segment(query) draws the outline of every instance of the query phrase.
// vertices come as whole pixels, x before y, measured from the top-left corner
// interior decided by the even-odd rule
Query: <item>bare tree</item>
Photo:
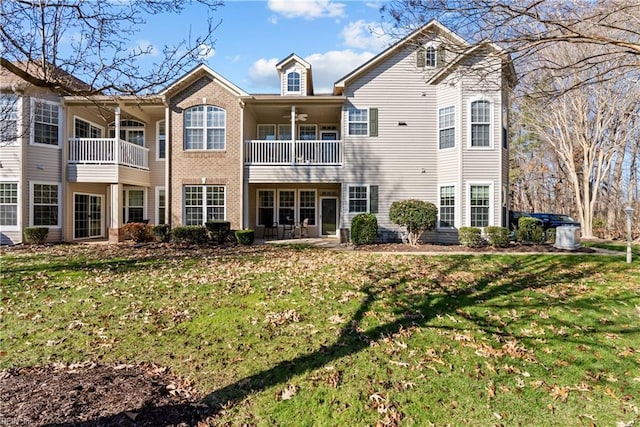
[[[537,73],[543,70],[553,71],[555,75],[571,76],[577,71],[584,71],[582,79],[572,79],[572,86],[562,86],[563,91],[584,85],[615,79],[632,69],[640,69],[640,3],[636,0],[600,0],[595,2],[571,0],[393,0],[384,4],[381,11],[385,17],[389,17],[395,28],[401,33],[435,18],[466,38],[470,43],[479,45],[489,40],[499,45],[512,56],[520,75]],[[539,51],[559,42],[564,42],[585,47],[581,56],[573,56],[573,63],[548,61],[539,64],[536,60]]]
[[[594,236],[592,226],[598,200],[602,195],[602,189],[608,179],[612,179],[612,167],[624,154],[625,146],[635,137],[640,126],[640,86],[637,82],[639,73],[631,72],[601,81],[597,84],[576,86],[576,81],[587,81],[594,75],[602,75],[602,69],[616,64],[609,64],[584,70],[578,69],[569,77],[564,70],[574,64],[576,58],[583,57],[587,49],[593,51],[591,47],[558,41],[554,46],[548,46],[539,52],[537,58],[541,65],[550,60],[559,65],[566,64],[562,71],[558,73],[550,69],[531,78],[531,86],[541,87],[544,92],[555,92],[561,95],[544,97],[525,95],[522,100],[522,109],[527,112],[524,121],[524,126],[558,155],[558,164],[563,167],[573,192],[577,211],[585,238]]]
[[[0,34],[2,45],[0,65],[34,85],[52,90],[62,94],[89,95],[100,93],[113,94],[136,94],[155,89],[173,80],[203,60],[203,50],[211,49],[214,43],[213,34],[216,27],[212,14],[223,2],[218,0],[161,1],[156,0],[120,1],[49,0],[3,0],[0,4],[1,17]],[[158,53],[153,46],[130,47],[132,36],[138,33],[147,16],[166,13],[178,14],[186,8],[197,4],[206,9],[206,30],[200,35],[192,38],[188,35],[169,46],[164,46]],[[148,69],[140,62],[152,55],[159,57]],[[82,79],[86,84],[77,80],[74,76]],[[63,40],[71,45],[64,47]]]

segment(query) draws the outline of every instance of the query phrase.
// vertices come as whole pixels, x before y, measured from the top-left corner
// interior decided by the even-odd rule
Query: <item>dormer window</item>
[[[436,60],[437,56],[437,52],[434,46],[428,46],[425,51],[425,65],[428,67],[435,67],[437,63]]]
[[[299,93],[300,91],[300,73],[296,71],[294,71],[287,74],[287,92],[292,93]]]
[[[416,66],[419,68],[429,68],[442,67],[444,64],[444,49],[442,45],[435,45],[430,43],[430,44],[423,46],[419,47],[417,51],[416,62]]]

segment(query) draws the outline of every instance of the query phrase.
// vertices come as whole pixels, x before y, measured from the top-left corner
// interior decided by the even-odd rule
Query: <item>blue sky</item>
[[[277,93],[279,89],[275,64],[293,52],[311,63],[316,94],[330,92],[334,82],[384,49],[391,41],[381,30],[383,23],[379,10],[382,1],[279,0],[259,1],[228,1],[213,14],[214,21],[221,21],[215,32],[215,44],[210,51],[203,47],[206,58],[205,63],[218,73],[249,93]],[[152,45],[158,49],[167,44],[201,33],[206,26],[206,13],[202,7],[193,6],[178,16],[172,15],[151,16],[132,45]]]

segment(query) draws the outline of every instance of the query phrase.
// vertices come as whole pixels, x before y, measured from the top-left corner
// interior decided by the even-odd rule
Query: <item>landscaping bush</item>
[[[351,226],[351,240],[353,244],[358,245],[375,243],[377,239],[377,219],[375,215],[368,213],[365,213],[354,216]]]
[[[133,223],[128,223],[123,226],[123,230],[126,236],[130,238],[136,243],[149,242],[155,239],[152,230],[152,226],[142,223],[135,222]]]
[[[251,229],[246,229],[248,230],[236,230],[235,232],[235,236],[238,243],[244,245],[250,245],[254,243],[254,239],[255,231]]]
[[[493,247],[507,247],[509,244],[509,229],[505,227],[493,226],[485,227],[485,233],[489,244]]]
[[[170,225],[166,224],[161,224],[153,227],[152,231],[157,241],[162,242],[169,242],[171,237],[171,230]]]
[[[24,242],[30,244],[38,244],[40,245],[45,243],[47,239],[49,230],[47,227],[28,227],[24,229],[23,237],[24,235]]]
[[[436,223],[438,210],[434,204],[429,202],[413,199],[398,201],[393,202],[390,208],[389,215],[389,219],[394,223],[401,226],[406,227],[408,235],[408,240],[411,245],[416,245],[419,239],[424,232],[433,229]]]
[[[193,244],[202,244],[207,243],[209,239],[208,234],[206,227],[202,226],[197,226],[194,225],[190,226],[180,226],[173,228],[172,233],[173,240],[178,243]]]
[[[228,221],[218,220],[213,221],[208,221],[204,224],[206,228],[209,232],[211,240],[219,244],[224,244],[230,234],[231,227],[231,223]]]
[[[551,228],[546,231],[545,239],[547,239],[545,241],[551,244],[555,244],[556,238],[556,230],[555,228]]]
[[[483,241],[481,234],[481,229],[477,227],[459,227],[459,241],[462,246],[475,248],[476,247],[482,247]]]
[[[531,217],[522,216],[518,220],[518,227],[515,232],[516,240],[519,242],[526,242],[536,244],[543,244],[546,240],[544,231],[538,219]]]

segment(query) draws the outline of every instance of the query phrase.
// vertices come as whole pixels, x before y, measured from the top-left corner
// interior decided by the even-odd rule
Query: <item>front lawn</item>
[[[338,252],[300,247],[240,247],[223,250],[203,250],[156,247],[61,245],[44,249],[7,251],[2,254],[0,369],[91,361],[102,363],[151,363],[165,367],[192,384],[216,413],[203,421],[213,425],[427,425],[631,425],[640,421],[640,270],[638,261],[627,265],[623,256],[573,255],[471,255],[425,256]]]

